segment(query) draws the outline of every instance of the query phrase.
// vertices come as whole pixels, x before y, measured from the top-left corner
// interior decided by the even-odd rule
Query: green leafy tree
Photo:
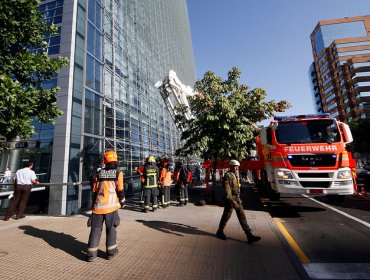
[[[365,154],[366,154],[370,153],[370,140],[368,134],[369,136],[370,126],[370,118],[368,117],[369,118],[355,120],[349,123],[353,136],[354,141],[353,142],[353,148],[354,152]]]
[[[31,136],[34,132],[34,128],[31,124],[31,116],[44,123],[54,123],[57,117],[61,115],[62,111],[57,107],[56,100],[59,88],[55,87],[50,89],[46,89],[41,86],[42,82],[51,79],[62,67],[67,65],[67,59],[62,57],[52,58],[47,55],[46,51],[47,45],[44,39],[46,33],[53,34],[57,31],[57,27],[53,25],[50,26],[46,25],[38,8],[39,0],[9,0],[0,2],[0,115],[0,134],[10,140],[17,136],[24,138]]]
[[[195,155],[215,161],[222,159],[229,159],[233,158],[240,159],[246,158],[249,154],[258,133],[258,129],[255,124],[273,116],[275,112],[282,112],[291,106],[287,101],[281,101],[277,102],[273,101],[265,102],[266,92],[262,89],[257,88],[250,91],[247,85],[239,84],[241,71],[237,68],[232,68],[228,73],[228,78],[224,80],[210,71],[205,73],[204,77],[196,82],[195,87],[195,91],[200,93],[188,98],[190,109],[183,106],[178,106],[177,111],[176,122],[179,128],[183,130],[181,138],[184,142],[184,146],[175,152],[180,156]],[[188,120],[184,117],[185,110],[190,110],[194,117]]]

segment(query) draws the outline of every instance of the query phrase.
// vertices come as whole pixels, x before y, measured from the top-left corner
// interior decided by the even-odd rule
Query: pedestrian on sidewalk
[[[106,233],[106,254],[108,261],[118,254],[117,243],[117,231],[116,227],[120,224],[120,218],[118,213],[118,209],[124,206],[124,200],[125,202],[123,176],[122,172],[118,170],[118,156],[113,150],[109,150],[103,155],[104,167],[99,170],[93,178],[92,189],[92,210],[90,226],[91,224],[91,231],[89,236],[87,254],[87,261],[91,262],[96,258],[101,236],[103,224],[105,221]]]
[[[33,162],[27,162],[24,168],[18,170],[15,175],[14,184],[14,194],[10,206],[5,215],[4,220],[7,221],[12,217],[17,208],[18,208],[16,219],[20,219],[25,218],[24,211],[26,207],[27,203],[29,199],[32,187],[32,184],[37,184],[39,183],[36,176],[35,172],[32,170],[33,166]]]
[[[240,164],[237,160],[230,160],[230,170],[225,173],[223,182],[224,190],[224,196],[225,204],[223,213],[216,236],[223,240],[227,240],[227,236],[223,233],[227,223],[231,216],[234,209],[235,209],[239,222],[247,237],[249,244],[260,240],[261,237],[253,235],[249,226],[247,222],[242,202],[240,196],[240,189],[241,185],[238,176],[238,172]]]

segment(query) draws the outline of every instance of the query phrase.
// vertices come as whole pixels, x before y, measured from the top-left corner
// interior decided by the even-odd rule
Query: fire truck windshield
[[[323,119],[314,120],[309,120],[289,121],[283,122],[279,122],[275,130],[277,142],[281,144],[288,144],[311,143],[331,143],[340,141],[340,137],[337,125],[334,120],[327,119],[323,120]]]

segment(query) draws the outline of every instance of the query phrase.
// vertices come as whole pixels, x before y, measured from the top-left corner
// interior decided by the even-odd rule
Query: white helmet
[[[239,161],[235,160],[231,160],[230,163],[231,166],[240,166],[240,165]]]

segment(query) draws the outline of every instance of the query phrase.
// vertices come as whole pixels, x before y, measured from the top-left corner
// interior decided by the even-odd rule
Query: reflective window
[[[102,67],[102,65],[95,59],[90,55],[88,53],[86,56],[86,85],[100,93],[101,91],[102,71],[101,73]]]
[[[336,47],[339,48],[346,47],[361,46],[366,45],[370,45],[370,41],[364,41],[360,42],[346,43],[337,44]]]
[[[321,53],[322,50],[330,45],[333,41],[337,39],[350,38],[365,37],[367,36],[367,32],[363,21],[356,21],[354,22],[348,22],[340,23],[325,25],[320,26],[314,36],[314,40],[315,48],[317,54]]]
[[[84,130],[85,132],[97,135],[101,135],[101,129],[102,123],[101,125],[102,113],[102,100],[101,96],[98,95],[89,90],[86,90],[85,95],[85,113],[84,117],[85,119]]]
[[[328,112],[329,111],[337,107],[337,103],[335,102],[333,103],[327,107]]]
[[[356,72],[355,74],[354,72],[354,77],[370,77],[370,72]]]
[[[324,89],[324,94],[326,94],[330,92],[334,87],[332,85],[329,87],[325,90]]]
[[[340,142],[340,137],[336,123],[332,120],[312,120],[310,121],[294,121],[280,122],[275,130],[277,142],[281,144],[306,143],[317,143],[336,142]]]
[[[327,103],[334,99],[335,98],[335,94],[331,94],[330,96],[325,99],[326,104]]]
[[[342,52],[338,53],[338,55],[339,57],[344,56],[356,55],[365,54],[370,54],[370,50],[356,50],[352,51]]]

